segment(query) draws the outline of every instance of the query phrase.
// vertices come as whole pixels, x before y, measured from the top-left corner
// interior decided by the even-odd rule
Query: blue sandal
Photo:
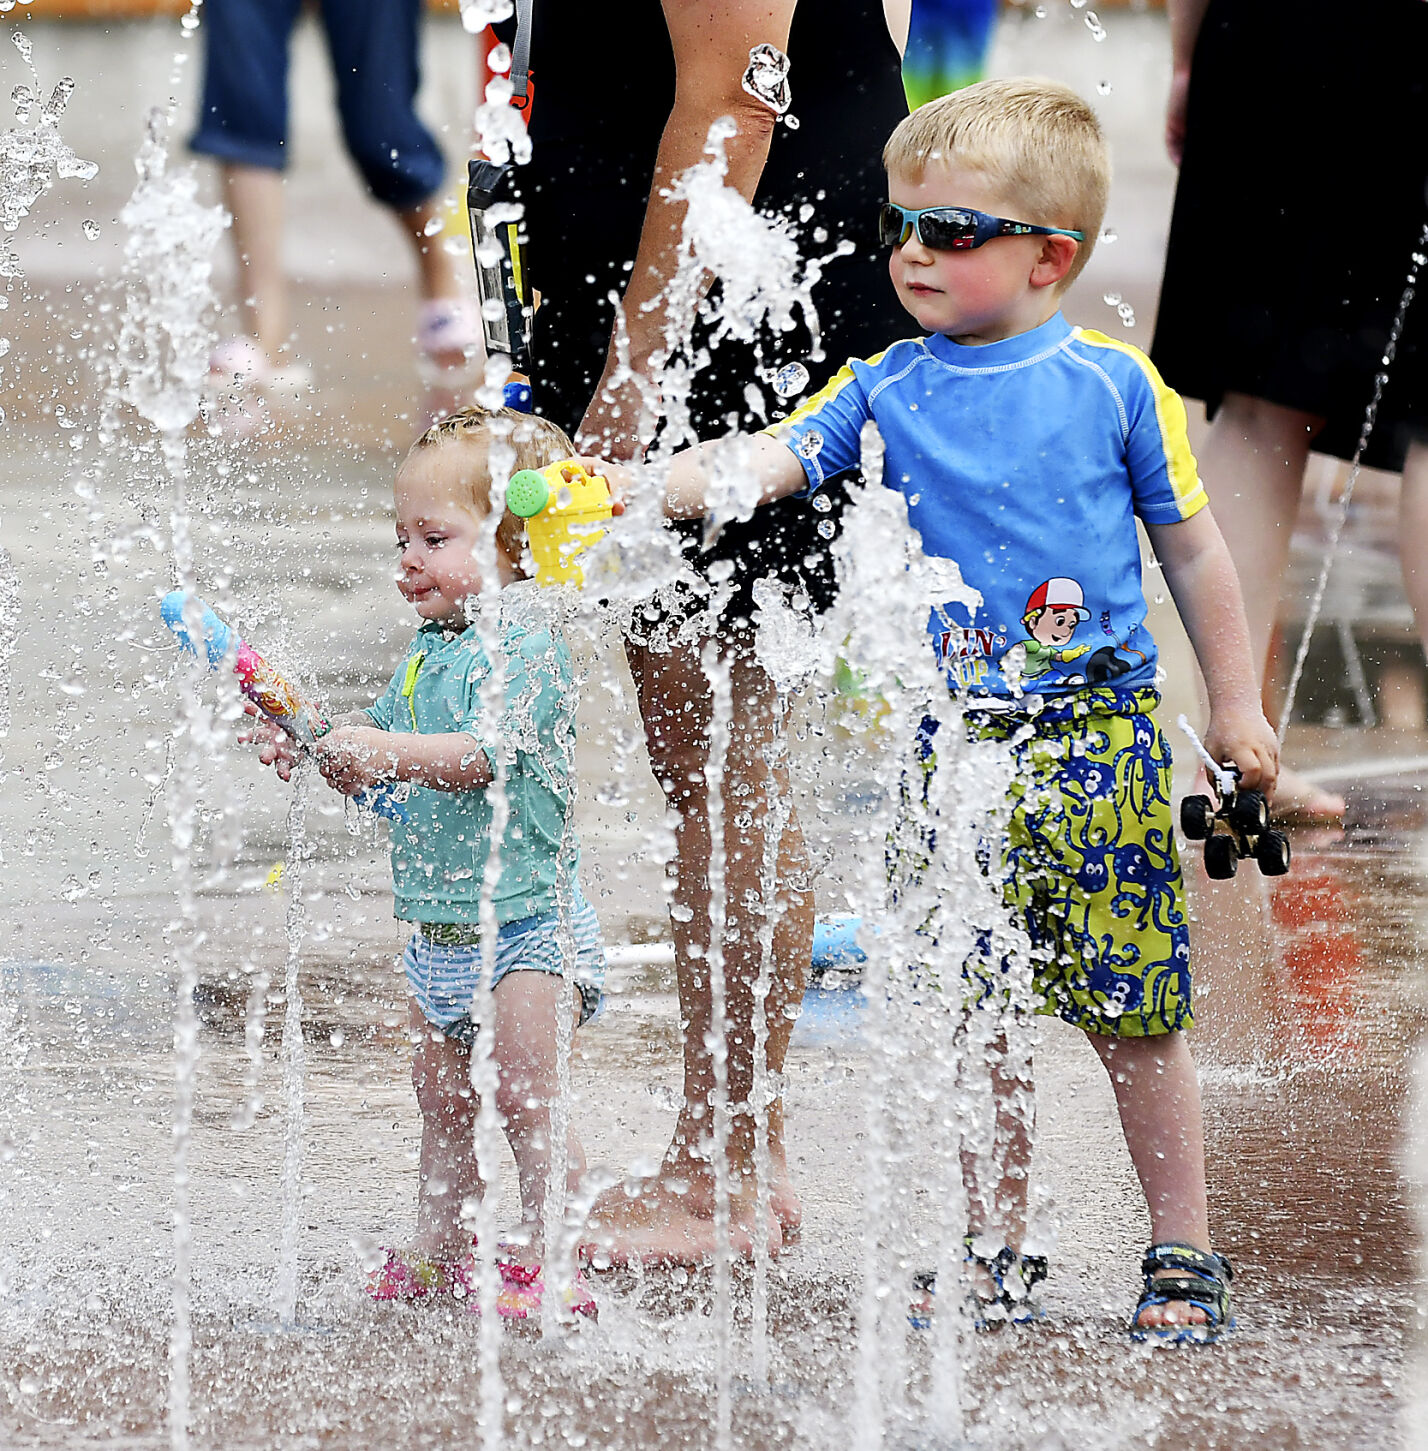
[[[1045,1256],[1020,1254],[1007,1245],[990,1257],[979,1254],[973,1249],[973,1235],[965,1238],[965,1263],[981,1268],[988,1274],[997,1290],[994,1298],[985,1298],[970,1291],[967,1298],[970,1316],[976,1330],[989,1330],[1006,1323],[1027,1324],[1041,1318],[1043,1312],[1031,1299],[1032,1292],[1048,1275],[1048,1262]],[[913,1275],[912,1284],[917,1296],[910,1307],[908,1322],[915,1329],[930,1328],[937,1276],[933,1271],[920,1271]]]
[[[1173,1344],[1210,1344],[1236,1326],[1230,1311],[1230,1284],[1233,1274],[1229,1260],[1222,1255],[1200,1251],[1187,1244],[1170,1243],[1150,1247],[1143,1262],[1144,1287],[1128,1329],[1133,1340]],[[1182,1324],[1153,1327],[1138,1324],[1141,1313],[1147,1308],[1171,1303],[1183,1303],[1200,1307],[1208,1317],[1205,1324]],[[1174,1270],[1180,1274],[1157,1277],[1157,1271]]]

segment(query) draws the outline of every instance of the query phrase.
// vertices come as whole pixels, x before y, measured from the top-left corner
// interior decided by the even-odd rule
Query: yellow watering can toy
[[[565,460],[538,470],[522,469],[512,475],[507,486],[506,505],[516,515],[526,520],[527,534],[541,585],[569,583],[581,586],[585,574],[577,558],[606,534],[598,525],[612,518],[613,508],[609,486],[604,476],[590,474],[575,460]]]

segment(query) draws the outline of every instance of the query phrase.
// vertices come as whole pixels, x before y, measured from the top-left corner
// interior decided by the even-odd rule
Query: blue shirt
[[[493,903],[499,925],[556,910],[556,884],[562,846],[569,854],[570,880],[576,880],[578,841],[565,830],[573,758],[575,697],[568,649],[546,626],[535,585],[518,584],[501,591],[500,623],[503,656],[502,709],[496,717],[484,709],[480,693],[493,668],[474,625],[456,636],[429,622],[416,634],[384,694],[365,712],[378,728],[395,733],[466,733],[493,765],[505,761],[508,816]],[[465,791],[442,791],[413,786],[406,804],[409,821],[390,823],[395,916],[411,921],[476,923],[489,853],[492,816],[491,787]]]
[[[934,607],[926,627],[953,692],[1008,697],[1027,691],[1050,696],[1104,683],[1128,690],[1155,682],[1156,646],[1146,627],[1136,517],[1157,524],[1186,520],[1207,502],[1188,443],[1184,406],[1140,350],[1093,331],[1074,328],[1059,313],[1036,329],[991,344],[967,347],[940,335],[899,342],[869,360],[850,360],[820,392],[769,432],[798,455],[811,491],[836,474],[859,466],[861,428],[874,421],[887,447],[883,483],[904,493],[925,554],[956,560],[964,581],[983,596],[975,612],[957,601]]]

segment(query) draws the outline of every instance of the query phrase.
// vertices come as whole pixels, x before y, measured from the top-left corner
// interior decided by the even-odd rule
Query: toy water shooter
[[[488,358],[502,353],[511,359],[512,376],[505,386],[506,405],[527,412],[531,411],[532,338],[535,308],[526,247],[520,222],[521,206],[516,200],[512,166],[475,158],[469,162],[467,199],[485,348]]]
[[[510,477],[505,502],[512,513],[526,520],[527,533],[540,584],[584,583],[584,571],[578,557],[603,537],[606,531],[598,525],[612,518],[613,506],[608,483],[602,476],[589,474],[579,463],[568,459],[539,470],[521,469]]]
[[[189,612],[198,612],[203,657],[211,670],[218,669],[230,657],[243,694],[261,710],[265,717],[285,731],[306,753],[313,753],[317,741],[331,728],[316,706],[304,697],[248,643],[237,637],[232,630],[209,606],[177,589],[164,597],[160,615],[185,650],[196,656],[200,653],[185,617],[187,599]],[[409,815],[396,797],[394,785],[366,788],[352,798],[356,805],[397,821],[406,821]]]

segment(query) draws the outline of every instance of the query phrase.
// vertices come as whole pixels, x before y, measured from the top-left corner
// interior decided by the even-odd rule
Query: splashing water
[[[11,683],[10,662],[17,648],[22,620],[20,586],[10,554],[0,547],[0,739],[8,735],[11,723],[10,700]]]
[[[0,132],[0,233],[0,277],[19,278],[23,276],[10,236],[15,233],[38,199],[52,186],[55,178],[89,180],[98,175],[98,164],[80,159],[64,141],[59,132],[59,121],[74,91],[73,79],[61,78],[45,101],[40,101],[41,87],[33,65],[31,42],[18,30],[10,38],[31,72],[32,86],[17,86],[12,94],[19,126]]]
[[[783,116],[791,106],[791,91],[789,81],[790,62],[788,56],[771,44],[762,43],[750,48],[749,63],[741,82],[744,91],[770,108],[776,115]]]
[[[140,181],[119,216],[128,233],[124,246],[126,305],[118,346],[125,380],[121,396],[165,435],[177,435],[197,417],[213,334],[206,316],[212,302],[211,270],[214,249],[229,221],[224,210],[199,202],[197,175],[191,167],[170,170],[166,141],[166,125],[159,111],[150,114],[147,134],[136,161]]]
[[[136,164],[140,180],[120,216],[125,228],[125,306],[119,338],[119,394],[160,432],[163,457],[172,488],[170,520],[174,574],[178,587],[193,593],[193,565],[184,430],[197,416],[211,334],[205,319],[212,308],[211,255],[227,221],[223,210],[198,203],[196,180],[191,169],[169,170],[164,115],[154,110]],[[174,1227],[173,1321],[170,1338],[170,1438],[175,1451],[189,1446],[192,1273],[191,1269],[190,1150],[199,1045],[196,1009],[198,920],[193,842],[198,816],[198,769],[213,729],[200,689],[204,664],[195,656],[180,665],[179,730],[181,739],[170,784],[170,826],[181,930],[175,936],[177,995],[175,1012]],[[196,606],[190,629],[199,634]]]
[[[295,771],[287,821],[285,886],[288,894],[285,922],[286,953],[284,986],[285,1012],[282,1039],[282,1074],[284,1093],[284,1151],[281,1181],[281,1235],[273,1299],[274,1312],[282,1329],[294,1329],[297,1323],[298,1257],[301,1232],[305,1070],[305,1047],[302,1025],[302,999],[299,976],[306,915],[303,894],[304,865],[307,852],[304,829],[312,774],[308,761],[302,760]]]
[[[470,34],[478,34],[487,27],[509,18],[514,12],[513,0],[460,0],[460,16],[463,29]]]
[[[31,86],[17,85],[12,94],[18,126],[0,132],[0,278],[18,282],[24,275],[12,238],[39,198],[53,186],[55,178],[90,180],[98,174],[98,164],[80,159],[60,136],[59,121],[74,91],[74,80],[62,77],[42,103],[40,80],[33,64],[32,43],[22,31],[12,32],[11,41],[31,73]],[[9,712],[5,683],[0,678],[0,711]],[[0,359],[11,351],[11,341],[0,334]],[[0,311],[8,306],[8,297],[0,292]],[[5,421],[4,409],[0,407],[0,425]]]

